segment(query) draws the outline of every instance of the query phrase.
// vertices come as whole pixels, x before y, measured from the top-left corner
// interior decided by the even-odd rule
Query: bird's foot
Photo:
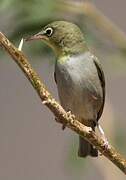
[[[105,150],[109,148],[110,146],[108,141],[106,137],[104,135],[102,138],[104,142],[103,145],[105,149]]]
[[[72,111],[68,111],[66,114],[68,118],[75,118],[75,116],[70,112]],[[67,123],[63,123],[62,128],[62,130],[66,130],[65,129],[67,125]],[[60,122],[56,116],[55,119],[57,122]]]
[[[65,130],[66,126],[67,123],[63,123],[62,128],[62,130]],[[56,116],[55,118],[56,122],[60,122],[58,118]]]
[[[75,118],[75,116],[70,112],[72,111],[68,111],[67,113],[67,117],[70,118]],[[66,128],[67,124],[68,123],[63,123],[62,127],[62,131],[63,130]]]
[[[67,111],[67,114],[68,118],[75,118],[75,114],[74,116],[71,111]]]
[[[67,123],[64,123],[62,126],[62,130],[65,130]]]
[[[75,116],[70,112],[72,111],[68,111],[67,113],[67,117],[70,118],[75,118]],[[62,131],[63,130],[66,128],[67,124],[68,123],[63,123],[62,127]]]
[[[104,143],[103,144],[104,149],[102,153],[100,155],[101,157],[104,153],[104,152],[110,148],[110,145],[106,137],[104,137],[106,136],[102,137]]]

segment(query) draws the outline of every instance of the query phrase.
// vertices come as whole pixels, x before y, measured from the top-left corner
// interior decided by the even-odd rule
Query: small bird
[[[72,112],[81,123],[92,128],[94,132],[96,126],[97,126],[105,140],[104,132],[98,122],[102,114],[105,100],[105,80],[103,71],[101,65],[96,56],[93,55],[89,50],[86,44],[85,38],[83,34],[78,26],[70,22],[64,21],[55,21],[42,28],[40,32],[26,39],[26,41],[35,40],[40,40],[40,39],[46,43],[54,50],[56,57],[54,77],[57,85],[59,98],[62,105],[67,112]],[[78,154],[80,157],[84,157],[88,156],[96,157],[98,156],[98,152],[96,148],[84,139],[81,137],[79,137],[79,147]],[[63,129],[65,126],[63,124]]]

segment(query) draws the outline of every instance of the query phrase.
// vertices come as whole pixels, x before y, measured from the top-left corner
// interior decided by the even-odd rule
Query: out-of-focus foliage
[[[25,1],[25,0],[20,1],[14,0],[3,0],[0,4],[1,4],[0,9],[3,14],[7,10],[13,13],[13,18],[11,19],[14,25],[14,29],[12,25],[13,32],[12,30],[12,37],[15,38],[19,37],[19,34],[24,34],[29,32],[29,33],[34,31],[38,28],[42,27],[44,24],[44,22],[50,19],[53,19],[54,15],[54,12],[55,4],[53,1],[49,0],[29,0]]]

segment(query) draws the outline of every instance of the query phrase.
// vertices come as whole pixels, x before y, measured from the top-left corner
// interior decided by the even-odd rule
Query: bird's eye
[[[51,28],[47,28],[45,32],[48,37],[50,37],[52,35],[53,31],[53,29]]]

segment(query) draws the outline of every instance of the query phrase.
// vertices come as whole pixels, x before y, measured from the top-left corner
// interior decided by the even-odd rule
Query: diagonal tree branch
[[[111,161],[121,170],[126,174],[126,161],[113,147],[109,145],[109,147],[107,148],[105,148],[104,143],[104,141],[96,135],[96,133],[89,127],[87,127],[82,124],[76,119],[74,115],[71,114],[66,112],[59,103],[55,101],[55,100],[51,95],[43,84],[40,80],[39,76],[37,74],[32,68],[24,54],[15,47],[0,31],[0,44],[10,55],[24,73],[38,94],[43,104],[45,104],[52,112],[56,118],[59,123],[67,124],[67,128],[68,127],[72,130],[78,134],[83,137],[93,145],[105,156]]]

